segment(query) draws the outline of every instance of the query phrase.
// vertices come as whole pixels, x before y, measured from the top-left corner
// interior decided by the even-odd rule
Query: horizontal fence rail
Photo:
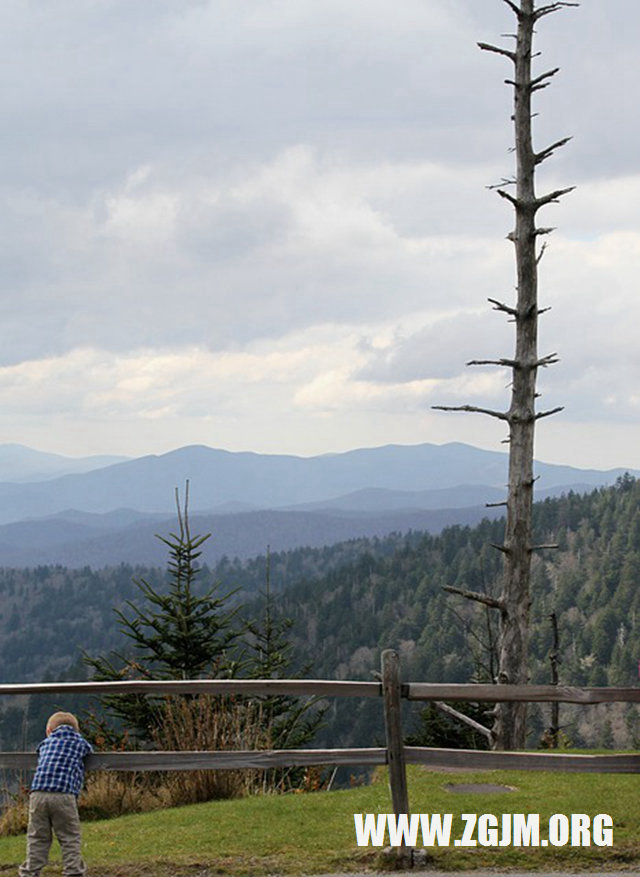
[[[488,702],[559,702],[590,705],[594,704],[618,702],[640,703],[640,688],[625,687],[611,688],[581,688],[558,685],[446,684],[410,683],[402,686],[404,696],[413,701],[431,701],[446,700]]]
[[[565,772],[572,773],[640,773],[640,754],[623,754],[599,755],[541,752],[514,752],[471,750],[458,750],[414,747],[406,746],[404,750],[406,762],[434,768],[449,768],[454,767],[469,770],[513,770]]]
[[[382,685],[378,682],[343,681],[302,679],[285,680],[261,679],[254,680],[225,679],[221,680],[150,680],[16,684],[0,684],[0,695],[61,694],[82,693],[108,695],[117,695],[133,693],[155,694],[191,694],[230,695],[309,695],[319,697],[332,696],[381,697]]]
[[[261,770],[282,767],[329,766],[363,765],[368,767],[387,764],[386,748],[364,748],[359,749],[296,750],[190,751],[97,752],[86,757],[86,770],[133,771],[230,770],[248,768]],[[0,752],[0,769],[11,767],[26,770],[35,770],[37,757],[35,753],[12,753]]]
[[[101,695],[139,693],[149,694],[274,695],[329,697],[382,697],[382,684],[378,682],[303,679],[285,680],[256,680],[226,679],[222,680],[138,680],[134,681],[0,684],[0,696],[43,694],[71,694],[81,693]],[[400,697],[410,701],[516,702],[560,702],[589,705],[618,702],[640,703],[640,688],[626,687],[610,687],[582,688],[558,685],[512,685],[460,683],[411,683],[400,684]]]
[[[86,770],[127,771],[175,771],[252,769],[265,770],[282,767],[335,766],[381,766],[389,764],[387,748],[352,748],[354,749],[291,750],[100,752],[87,756]],[[640,773],[640,754],[623,754],[599,755],[539,752],[506,752],[475,750],[459,750],[406,746],[404,750],[405,764],[418,764],[434,768],[457,768],[469,770],[507,770],[558,771],[576,773]],[[0,752],[0,769],[35,770],[37,757],[36,753]]]

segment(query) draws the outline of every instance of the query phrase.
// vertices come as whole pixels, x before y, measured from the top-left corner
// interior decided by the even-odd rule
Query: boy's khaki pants
[[[39,877],[47,862],[54,831],[61,847],[64,877],[83,877],[88,872],[81,856],[81,835],[76,796],[72,794],[34,791],[30,793],[29,808],[29,820],[27,836],[27,859],[19,869],[19,877]]]

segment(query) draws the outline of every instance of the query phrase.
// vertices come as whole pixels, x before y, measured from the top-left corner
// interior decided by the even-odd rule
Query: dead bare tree
[[[549,659],[551,670],[551,684],[555,685],[559,685],[559,679],[558,666],[560,662],[559,633],[557,615],[555,611],[552,611],[549,616],[551,622],[553,639],[552,642],[552,647],[549,653]],[[550,748],[557,749],[559,744],[559,734],[560,730],[559,721],[559,710],[560,706],[559,702],[555,701],[551,703],[551,721],[549,729]]]
[[[517,297],[515,307],[493,298],[489,300],[495,310],[505,314],[516,324],[515,357],[492,360],[473,360],[467,365],[491,365],[510,368],[512,375],[510,408],[504,412],[473,406],[433,406],[441,410],[478,412],[500,420],[508,424],[509,462],[508,492],[504,541],[495,547],[504,554],[504,563],[500,595],[496,597],[464,590],[448,589],[498,610],[500,621],[498,683],[521,684],[528,683],[530,584],[531,558],[533,551],[550,546],[533,545],[532,538],[533,470],[535,425],[537,421],[560,411],[561,407],[536,412],[538,370],[558,362],[557,354],[538,356],[538,316],[545,311],[538,308],[538,266],[546,245],[538,246],[538,239],[554,230],[536,225],[539,208],[556,202],[573,187],[553,191],[539,198],[535,191],[535,168],[571,139],[563,138],[536,152],[532,140],[532,94],[547,87],[560,68],[554,68],[534,77],[532,73],[532,48],[535,26],[542,18],[563,8],[580,5],[572,2],[553,2],[536,7],[536,0],[504,0],[517,18],[517,34],[508,35],[515,39],[515,50],[479,42],[480,49],[507,57],[514,67],[514,78],[506,81],[514,90],[515,176],[493,188],[514,207],[516,228],[507,236],[515,246]],[[499,704],[496,708],[493,735],[495,749],[524,749],[526,738],[526,704]]]

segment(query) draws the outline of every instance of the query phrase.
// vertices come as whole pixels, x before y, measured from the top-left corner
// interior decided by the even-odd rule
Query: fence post
[[[399,657],[397,652],[389,649],[382,652],[381,663],[385,726],[390,784],[393,809],[397,819],[399,814],[409,814],[408,792],[401,715],[401,692],[399,670]],[[398,847],[398,857],[411,861],[411,852],[405,845]]]

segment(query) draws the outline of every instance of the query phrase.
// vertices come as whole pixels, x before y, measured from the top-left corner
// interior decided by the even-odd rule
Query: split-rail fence
[[[577,688],[558,685],[440,684],[400,681],[398,654],[393,649],[382,652],[380,681],[340,681],[305,679],[219,680],[185,680],[0,684],[0,696],[85,693],[94,694],[192,694],[260,696],[276,695],[329,697],[368,697],[382,699],[386,737],[385,747],[340,749],[309,749],[253,751],[165,751],[97,752],[87,757],[87,770],[150,771],[252,769],[304,766],[388,765],[393,810],[397,814],[410,812],[406,776],[406,764],[419,764],[440,768],[543,770],[600,773],[640,773],[640,754],[609,754],[599,755],[541,752],[512,752],[431,748],[404,745],[401,712],[402,701],[531,702],[561,702],[587,705],[617,702],[640,703],[640,688]],[[36,763],[35,752],[0,752],[0,769],[33,770]]]

